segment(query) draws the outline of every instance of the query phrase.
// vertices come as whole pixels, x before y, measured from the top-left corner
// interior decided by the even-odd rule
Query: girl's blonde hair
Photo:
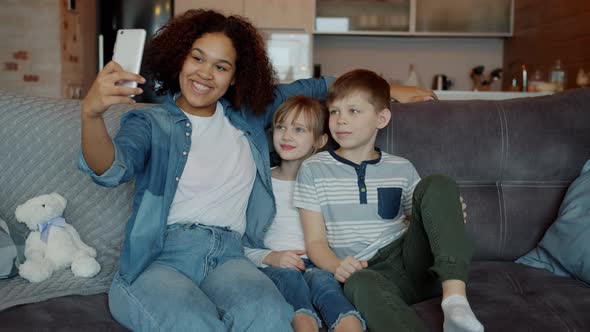
[[[295,96],[284,101],[277,109],[272,120],[273,127],[280,123],[285,121],[291,112],[293,112],[293,120],[297,119],[302,113],[306,125],[311,132],[314,140],[319,139],[325,132],[324,130],[327,118],[326,114],[328,113],[325,106],[319,100],[304,96]]]
[[[325,132],[327,117],[327,110],[323,103],[316,99],[304,96],[295,96],[287,99],[278,107],[274,114],[272,124],[274,128],[279,123],[283,122],[292,114],[293,121],[303,113],[305,124],[312,133],[314,141],[318,141]],[[316,152],[320,147],[316,147],[312,154]]]

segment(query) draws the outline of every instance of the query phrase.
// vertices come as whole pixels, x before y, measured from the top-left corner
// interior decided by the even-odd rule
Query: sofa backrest
[[[578,175],[584,162],[590,158],[590,89],[579,89],[549,96],[495,101],[448,101],[407,104],[392,104],[392,123],[379,133],[377,145],[385,151],[404,157],[413,162],[421,176],[439,173],[450,175],[457,181],[467,205],[468,222],[467,227],[476,247],[475,260],[512,260],[526,253],[534,247],[555,218],[562,199],[569,185]]]
[[[556,216],[558,208],[568,186],[578,174],[584,162],[590,157],[590,88],[541,97],[496,101],[445,101],[391,105],[393,115],[391,124],[379,134],[377,145],[385,151],[410,159],[422,176],[438,173],[447,174],[457,180],[467,204],[468,222],[467,226],[476,246],[475,259],[492,259],[513,260],[533,248]],[[124,227],[132,206],[133,183],[113,189],[104,188],[94,184],[76,168],[80,134],[79,101],[23,96],[0,91],[0,216],[21,234],[29,233],[23,225],[14,223],[14,212],[17,205],[34,196],[55,191],[69,200],[65,216],[92,245],[109,258],[107,264],[115,264],[123,237]],[[125,111],[142,105],[120,105],[111,108],[104,117],[111,136],[117,132],[120,118]]]

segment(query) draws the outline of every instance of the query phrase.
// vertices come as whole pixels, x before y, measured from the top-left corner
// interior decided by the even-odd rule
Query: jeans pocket
[[[378,213],[381,218],[386,219],[394,219],[398,214],[400,210],[402,193],[402,188],[391,187],[389,188],[377,188],[378,194]]]

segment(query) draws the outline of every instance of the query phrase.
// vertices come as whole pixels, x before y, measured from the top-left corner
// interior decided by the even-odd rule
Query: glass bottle
[[[590,73],[585,73],[583,69],[581,68],[580,68],[577,75],[576,80],[576,84],[581,88],[583,88],[587,86],[590,82]]]
[[[415,68],[414,64],[410,64],[409,69],[409,73],[408,78],[404,81],[403,85],[421,87],[420,80],[416,71],[415,72]]]
[[[554,83],[556,88],[555,92],[560,92],[564,90],[565,85],[566,81],[566,75],[560,59],[558,59],[555,64],[552,68],[549,75],[549,80],[553,83]]]

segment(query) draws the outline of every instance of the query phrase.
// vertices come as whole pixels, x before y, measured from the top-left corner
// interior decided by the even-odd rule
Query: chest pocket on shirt
[[[378,213],[381,218],[386,219],[394,219],[398,214],[401,204],[402,188],[391,187],[389,188],[377,188],[378,194]]]

